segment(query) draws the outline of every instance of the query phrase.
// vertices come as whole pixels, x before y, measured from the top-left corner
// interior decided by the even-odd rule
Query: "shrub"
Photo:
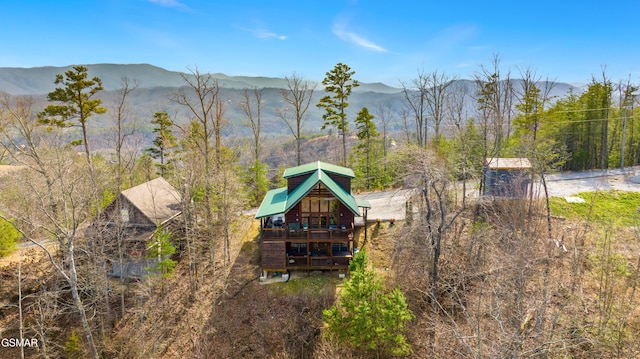
[[[408,308],[403,293],[397,288],[386,292],[381,280],[376,277],[374,272],[367,267],[367,260],[365,250],[356,254],[350,266],[351,278],[346,280],[337,305],[323,311],[324,320],[328,335],[333,336],[339,343],[348,344],[359,350],[370,351],[379,351],[398,356],[411,354],[411,349],[404,336],[406,322],[413,318],[413,314]]]
[[[1,218],[0,219],[0,257],[6,256],[12,252],[16,247],[17,242],[21,235],[20,234],[11,223]]]

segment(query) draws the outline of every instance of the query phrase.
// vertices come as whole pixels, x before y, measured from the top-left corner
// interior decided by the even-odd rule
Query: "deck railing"
[[[318,270],[322,269],[327,270],[343,270],[348,269],[349,263],[352,257],[351,255],[331,256],[311,256],[307,255],[303,256],[290,256],[287,257],[287,269],[296,270]]]
[[[262,228],[262,243],[275,245],[278,241],[282,243],[282,247],[271,247],[267,250],[263,248],[263,269],[265,265],[264,260],[265,256],[272,258],[274,262],[265,266],[272,269],[309,270],[347,270],[352,257],[353,239],[354,232],[353,228],[312,228],[301,228],[282,226],[284,227]],[[301,251],[290,248],[283,242],[292,243],[309,243],[306,249]],[[326,243],[329,247],[313,247],[313,243]],[[281,256],[281,263],[277,258]]]
[[[277,228],[262,228],[262,234],[263,240],[324,240],[331,241],[338,240],[343,241],[352,238],[353,233],[353,229],[299,229]]]

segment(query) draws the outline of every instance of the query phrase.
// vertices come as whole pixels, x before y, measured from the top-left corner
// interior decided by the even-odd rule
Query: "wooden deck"
[[[264,228],[262,234],[262,271],[279,271],[283,272],[289,270],[331,270],[346,271],[352,258],[353,248],[353,230],[327,229],[289,230],[285,228]]]

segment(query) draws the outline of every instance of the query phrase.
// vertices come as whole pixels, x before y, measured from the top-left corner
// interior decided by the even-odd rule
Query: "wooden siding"
[[[129,212],[129,223],[132,224],[151,225],[155,226],[156,224],[151,222],[143,213],[128,200],[123,200],[123,208],[127,208]]]
[[[282,241],[274,241],[270,242],[263,242],[262,247],[262,269],[266,271],[285,271],[287,267],[286,260],[286,243]]]
[[[340,226],[345,225],[349,230],[354,222],[355,215],[351,211],[351,210],[344,205],[340,201],[338,211],[339,211],[338,218],[338,225]]]
[[[351,193],[351,178],[338,175],[337,174],[329,173],[329,177],[348,193]],[[306,174],[298,176],[292,177],[288,179],[288,185],[287,185],[289,193],[296,189],[300,185],[309,178],[311,174]]]
[[[351,193],[351,178],[338,175],[337,174],[329,173],[329,177],[348,193]]]
[[[286,213],[285,218],[285,223],[290,224],[288,223],[293,223],[300,222],[300,217],[299,219],[300,211],[300,203],[298,203],[293,207]]]
[[[151,226],[155,227],[156,224],[152,222],[129,201],[122,196],[118,196],[103,212],[107,222],[111,222],[116,223],[121,221],[121,210],[124,209],[128,210],[129,216],[129,221],[123,224],[126,226],[128,225],[139,226]]]
[[[287,188],[288,186],[288,193],[290,193],[303,183],[305,180],[309,178],[311,174],[309,173],[303,175],[292,177],[287,179],[288,183]]]

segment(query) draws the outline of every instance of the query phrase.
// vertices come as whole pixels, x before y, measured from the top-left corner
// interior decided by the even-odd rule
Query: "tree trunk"
[[[99,358],[98,352],[94,341],[91,329],[86,314],[83,303],[78,291],[78,281],[74,256],[73,242],[71,242],[68,247],[67,251],[69,264],[69,275],[68,280],[74,304],[80,316],[82,326],[92,358],[97,359]]]
[[[343,157],[343,164],[346,168],[348,165],[347,159],[346,140],[346,133],[345,122],[346,122],[343,117],[342,123],[343,123],[342,137]]]

